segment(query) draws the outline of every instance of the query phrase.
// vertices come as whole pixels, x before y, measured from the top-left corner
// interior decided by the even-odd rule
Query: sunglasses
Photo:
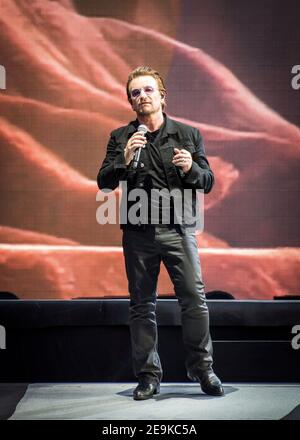
[[[141,95],[141,91],[144,90],[144,91],[147,95],[151,95],[155,90],[152,86],[146,86],[139,89],[135,89],[131,90],[130,94],[132,98],[137,98]]]

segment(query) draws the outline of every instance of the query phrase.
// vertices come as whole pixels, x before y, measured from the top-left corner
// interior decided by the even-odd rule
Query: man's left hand
[[[175,166],[180,166],[183,172],[186,173],[191,169],[193,160],[191,155],[189,151],[182,149],[174,148],[174,156],[172,162]]]

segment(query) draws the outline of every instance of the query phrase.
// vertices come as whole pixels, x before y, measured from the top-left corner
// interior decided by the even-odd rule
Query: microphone
[[[138,147],[140,148],[136,149],[133,160],[133,164],[132,167],[133,169],[137,169],[139,163],[142,147]],[[147,133],[148,129],[146,125],[142,124],[140,126],[139,124],[137,131],[145,135]]]

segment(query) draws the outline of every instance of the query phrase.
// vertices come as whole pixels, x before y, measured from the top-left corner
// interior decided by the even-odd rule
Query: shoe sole
[[[153,394],[152,394],[148,396],[140,397],[133,395],[134,400],[147,400],[160,393],[160,386],[157,386],[154,391]]]

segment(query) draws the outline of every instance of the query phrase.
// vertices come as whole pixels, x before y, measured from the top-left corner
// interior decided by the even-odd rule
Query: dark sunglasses
[[[147,95],[151,95],[155,90],[152,86],[146,86],[139,89],[135,89],[131,90],[130,94],[132,98],[138,98],[140,95],[142,90],[144,90],[144,91]]]

